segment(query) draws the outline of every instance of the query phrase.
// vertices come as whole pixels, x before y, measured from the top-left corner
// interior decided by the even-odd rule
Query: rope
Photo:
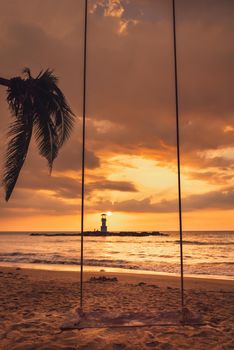
[[[184,282],[183,259],[183,240],[182,217],[182,207],[181,192],[180,159],[180,135],[179,126],[180,128],[179,119],[179,106],[178,83],[178,75],[177,70],[178,72],[177,61],[177,52],[176,29],[176,19],[175,0],[172,0],[173,16],[173,35],[174,57],[174,65],[175,95],[176,117],[176,130],[177,152],[177,157],[178,179],[178,195],[179,217],[179,221],[180,243],[180,273],[181,279],[180,277],[181,285],[181,307],[183,311],[184,305]]]
[[[87,40],[88,0],[84,0],[84,4],[85,8],[84,13],[84,40],[83,63],[83,102],[82,117],[83,121],[82,136],[82,183],[81,206],[81,240],[80,253],[81,251],[80,260],[80,305],[81,311],[83,308],[83,261],[84,255],[83,251],[84,241],[84,205],[85,183],[84,184],[85,176],[85,145],[86,123],[86,91],[87,69]],[[176,121],[176,130],[177,152],[178,183],[178,194],[179,216],[180,247],[180,260],[181,302],[181,308],[184,309],[184,282],[183,259],[183,240],[182,217],[182,211],[181,188],[180,163],[180,148],[179,115],[179,110],[178,81],[177,52],[176,29],[176,21],[175,0],[172,0],[173,20],[173,35],[174,57],[174,66],[175,88]]]
[[[85,184],[84,182],[85,178],[85,145],[86,123],[86,86],[87,64],[87,30],[88,4],[88,0],[84,0],[84,40],[83,63],[83,99],[82,118],[83,122],[82,135],[82,183],[81,206],[81,230],[80,253],[80,305],[81,311],[83,308],[83,261],[84,255],[83,251],[84,233],[84,206]]]

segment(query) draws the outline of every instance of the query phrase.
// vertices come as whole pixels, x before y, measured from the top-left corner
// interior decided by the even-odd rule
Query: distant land
[[[165,233],[161,233],[157,231],[147,232],[146,231],[142,232],[130,231],[111,232],[91,231],[84,231],[84,236],[98,237],[99,236],[103,237],[108,236],[121,236],[125,237],[128,236],[137,237],[156,236],[169,236],[169,234]],[[46,233],[42,232],[38,233],[35,232],[30,234],[30,236],[44,236],[48,237],[59,236],[79,236],[82,234],[78,233]]]

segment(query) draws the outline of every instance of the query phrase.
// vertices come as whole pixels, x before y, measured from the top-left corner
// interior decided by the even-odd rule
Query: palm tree
[[[74,122],[74,115],[63,94],[57,85],[58,81],[52,70],[41,71],[36,78],[32,77],[29,68],[23,69],[24,77],[15,77],[11,79],[0,78],[0,85],[7,87],[7,100],[9,107],[14,119],[10,126],[8,134],[9,140],[7,148],[3,179],[3,183],[5,190],[5,199],[8,201],[12,193],[27,155],[28,150],[33,130],[40,155],[46,158],[51,173],[54,159],[57,157],[59,150],[65,141],[69,138]]]

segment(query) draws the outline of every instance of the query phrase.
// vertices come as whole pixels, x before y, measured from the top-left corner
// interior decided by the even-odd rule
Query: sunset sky
[[[85,220],[85,229],[99,229],[101,212],[111,211],[113,215],[108,218],[109,230],[178,230],[177,182],[174,85],[173,66],[172,15],[171,0],[89,0],[87,108],[87,144]],[[178,56],[181,138],[182,186],[183,225],[185,230],[223,230],[234,229],[234,55],[234,0],[177,0]],[[30,148],[28,157],[10,202],[5,202],[2,187],[0,193],[0,204],[1,230],[79,230],[80,226],[82,97],[82,65],[84,0],[0,0],[0,39],[1,55],[0,76],[7,78],[19,75],[24,67],[30,67],[33,75],[46,68],[52,68],[59,79],[59,84],[66,96],[76,116],[76,124],[71,138],[64,147],[55,162],[53,172],[50,177],[46,163],[38,154],[33,143]],[[11,118],[5,98],[5,90],[0,86],[0,159],[2,168],[6,143],[6,133]]]

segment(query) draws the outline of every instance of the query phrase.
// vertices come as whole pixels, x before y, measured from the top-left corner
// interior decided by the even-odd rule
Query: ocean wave
[[[17,252],[10,252],[4,253],[0,253],[0,257],[9,256],[31,256],[35,255],[35,256],[39,254],[35,253],[31,253],[19,252],[15,251]]]
[[[234,262],[227,262],[223,261],[225,262],[210,262],[207,264],[214,265],[222,265],[220,266],[225,265],[230,265],[230,266],[234,265]]]
[[[84,259],[84,266],[115,268],[136,270],[155,271],[153,272],[179,273],[179,263],[162,262],[156,263],[148,262],[150,263],[138,261],[134,263],[121,259],[116,260],[108,259]],[[20,263],[35,264],[60,265],[67,265],[80,266],[80,258],[70,258],[57,254],[50,255],[46,254],[24,253],[16,252],[0,253],[0,262]],[[234,262],[226,261],[218,261],[220,262],[197,263],[188,265],[188,264],[183,265],[185,273],[194,274],[211,275],[213,274],[225,276],[233,276],[233,268]]]
[[[22,254],[17,256],[16,255],[12,255],[6,256],[0,258],[0,262],[22,263],[37,264],[60,265],[72,265],[79,266],[80,264],[80,260],[78,259],[66,259],[62,257],[51,258],[49,257],[36,257],[38,258],[33,257],[23,256]],[[84,259],[84,265],[89,266],[111,267],[115,268],[130,269],[142,269],[142,267],[138,265],[134,265],[129,263],[129,262],[123,260],[95,259]],[[150,266],[145,270],[151,270]]]
[[[207,242],[195,241],[183,240],[183,244],[200,245],[209,245],[213,246],[213,245],[217,246],[234,245],[234,242]],[[180,244],[180,240],[176,240],[175,243]]]

